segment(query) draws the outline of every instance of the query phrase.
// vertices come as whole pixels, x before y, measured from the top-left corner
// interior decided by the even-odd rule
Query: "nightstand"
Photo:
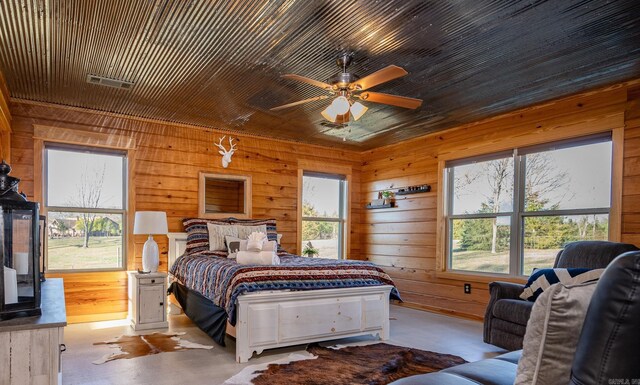
[[[167,273],[153,273],[143,274],[136,272],[128,272],[128,312],[133,330],[158,329],[168,327],[166,306],[167,300]]]

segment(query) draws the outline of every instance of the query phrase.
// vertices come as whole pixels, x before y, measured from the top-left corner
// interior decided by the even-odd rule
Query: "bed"
[[[398,293],[389,277],[380,269],[369,263],[360,261],[336,261],[316,259],[309,268],[303,263],[312,259],[281,253],[282,266],[275,267],[239,266],[233,261],[203,252],[185,255],[187,233],[169,233],[169,261],[172,292],[187,315],[219,344],[224,344],[224,332],[236,337],[236,362],[247,362],[254,352],[258,354],[267,349],[353,336],[374,335],[385,341],[389,336],[389,298],[399,298]],[[289,287],[286,280],[270,279],[263,280],[264,276],[274,274],[286,275],[287,266],[296,266],[318,282],[310,280],[301,287]],[[218,283],[213,281],[235,281],[234,289],[214,290]],[[323,266],[340,276],[332,277],[317,277]]]

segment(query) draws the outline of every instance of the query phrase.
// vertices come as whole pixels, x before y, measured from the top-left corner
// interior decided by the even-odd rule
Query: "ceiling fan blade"
[[[333,87],[330,84],[299,75],[293,74],[285,74],[281,77],[288,79],[304,82],[311,85],[328,90],[329,90]]]
[[[414,98],[392,95],[383,93],[371,92],[364,92],[359,95],[360,99],[370,102],[385,104],[411,109],[416,109],[422,105],[422,100]]]
[[[354,89],[359,90],[365,90],[375,86],[404,76],[408,74],[403,68],[393,65],[384,68],[362,78],[353,82]]]
[[[315,101],[326,99],[330,96],[320,96],[307,99],[287,104],[275,107],[270,109],[272,111],[277,111],[291,107]]]

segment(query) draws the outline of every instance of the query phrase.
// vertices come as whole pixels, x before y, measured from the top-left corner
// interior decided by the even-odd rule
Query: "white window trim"
[[[347,238],[346,233],[347,216],[348,216],[346,208],[347,207],[348,191],[349,188],[346,175],[337,174],[317,173],[320,178],[320,174],[332,175],[342,177],[340,178],[335,178],[340,181],[339,186],[339,202],[338,217],[313,217],[301,216],[301,220],[304,224],[305,221],[316,222],[321,222],[338,223],[338,259],[346,259],[345,257],[347,252],[346,247],[347,244],[346,239]],[[303,171],[302,178],[306,176],[312,176],[310,175],[305,175],[305,171]],[[300,195],[304,194],[301,190]],[[302,239],[301,243],[305,241]]]
[[[315,160],[303,159],[298,159],[298,178],[297,209],[296,244],[295,249],[297,254],[301,256],[302,250],[301,246],[302,244],[302,193],[303,175],[305,171],[339,175],[345,175],[346,185],[344,207],[344,230],[343,251],[344,259],[351,259],[350,253],[351,249],[351,204],[353,191],[352,186],[352,169],[351,165],[336,163],[329,163]]]
[[[609,119],[603,119],[597,123],[593,122],[589,125],[577,125],[564,133],[559,131],[548,131],[546,136],[529,135],[496,142],[472,148],[467,148],[454,151],[451,147],[442,153],[438,154],[438,178],[439,182],[437,188],[437,226],[436,249],[436,276],[441,278],[462,281],[483,282],[487,283],[498,279],[511,282],[523,282],[527,279],[520,275],[513,275],[468,271],[451,271],[448,267],[447,241],[448,237],[446,211],[446,163],[453,160],[486,155],[503,151],[509,151],[515,148],[532,146],[573,139],[578,140],[583,137],[595,134],[606,133],[611,133],[612,145],[611,202],[609,217],[609,241],[619,242],[621,238],[621,217],[624,147],[624,123],[623,114],[618,114]]]
[[[46,254],[45,263],[45,273],[57,273],[100,272],[119,271],[123,271],[127,270],[127,249],[128,218],[127,211],[128,203],[129,163],[127,151],[82,145],[71,145],[56,143],[45,142],[43,146],[43,168],[42,175],[43,185],[42,189],[43,203],[43,215],[47,215],[47,223],[49,223],[48,212],[63,212],[107,214],[116,214],[122,216],[122,253],[121,266],[109,268],[75,269],[49,269],[48,250]],[[99,154],[103,154],[122,157],[123,161],[122,180],[123,184],[122,189],[122,209],[94,208],[90,208],[70,206],[48,206],[48,161],[47,150],[50,149],[65,151],[92,152]],[[44,247],[48,249],[48,242],[46,242]],[[47,234],[46,239],[48,239],[48,232],[44,233]]]

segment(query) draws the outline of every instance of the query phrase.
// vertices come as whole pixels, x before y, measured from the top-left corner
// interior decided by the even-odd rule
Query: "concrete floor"
[[[170,332],[187,332],[181,337],[193,342],[215,346],[210,350],[197,349],[171,353],[166,353],[126,360],[118,360],[99,365],[91,363],[114,350],[104,346],[92,346],[96,342],[105,341],[124,334],[134,334],[126,321],[112,321],[69,325],[65,330],[65,343],[68,349],[63,355],[63,384],[115,384],[119,385],[134,384],[174,385],[181,384],[220,384],[241,370],[244,366],[273,361],[285,357],[292,352],[303,351],[305,346],[297,346],[266,351],[258,357],[254,356],[247,364],[236,364],[235,359],[235,345],[233,340],[228,339],[224,348],[217,345],[184,315],[169,315]],[[391,337],[388,343],[461,356],[468,361],[475,361],[504,353],[501,349],[482,342],[482,326],[480,322],[457,318],[391,305]],[[369,340],[373,341],[373,337],[358,337],[333,341],[329,344],[339,343],[344,344]]]

